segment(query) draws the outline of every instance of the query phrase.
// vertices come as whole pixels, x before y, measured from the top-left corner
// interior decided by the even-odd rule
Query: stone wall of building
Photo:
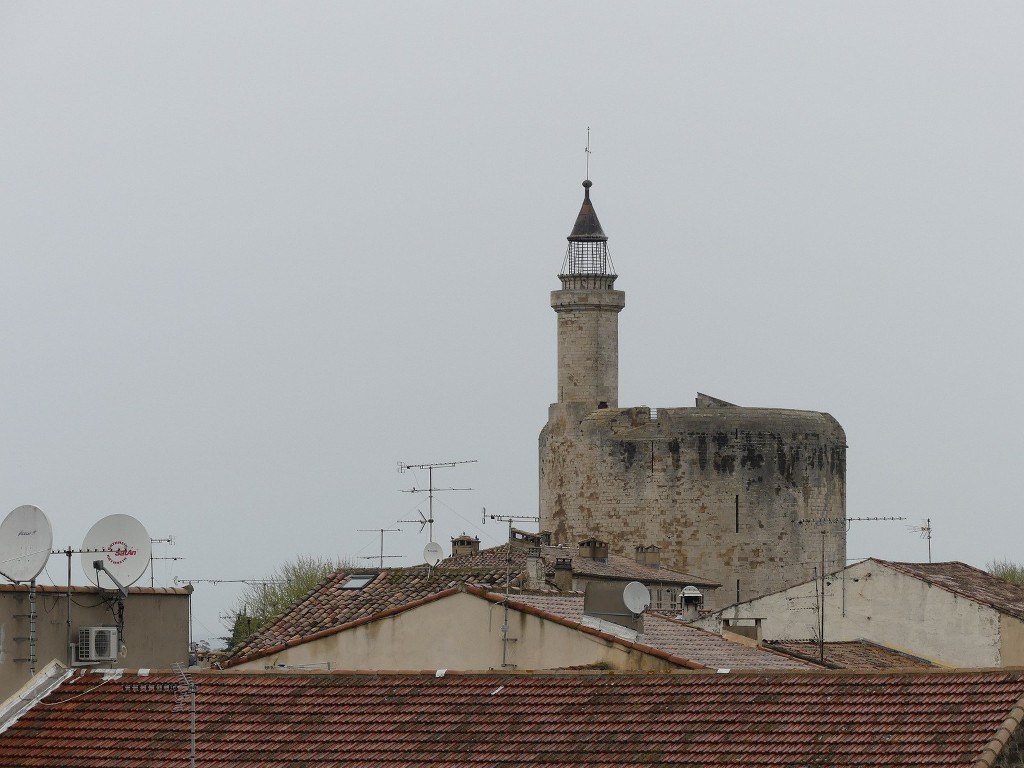
[[[540,439],[540,526],[553,532],[553,543],[576,542],[592,536],[609,541],[613,553],[630,554],[636,545],[659,545],[664,566],[721,581],[718,605],[751,598],[812,578],[824,555],[826,571],[845,566],[845,433],[833,417],[817,412],[739,407],[701,395],[696,407],[664,409],[635,408],[594,410],[586,404],[565,402],[552,405]]]

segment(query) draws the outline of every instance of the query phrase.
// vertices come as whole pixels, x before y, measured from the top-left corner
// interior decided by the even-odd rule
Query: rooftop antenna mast
[[[282,579],[201,579],[198,578],[194,579],[174,577],[173,582],[176,586],[180,584],[192,585],[200,583],[204,583],[213,585],[222,584],[229,584],[264,585],[264,598],[266,595],[266,586],[272,584],[282,584],[286,581]],[[190,647],[192,644],[192,622],[191,601],[189,601],[189,637]]]
[[[398,532],[402,529],[390,529],[383,528],[379,529],[356,529],[362,532],[380,532],[380,551],[378,556],[364,556],[363,559],[379,559],[379,567],[383,570],[383,560],[386,558],[399,558],[404,556],[398,555],[384,555],[384,534],[387,532]]]
[[[178,695],[174,708],[175,712],[190,709],[190,768],[195,768],[196,762],[196,696],[197,686],[180,662],[174,662],[171,667],[181,677],[181,682],[178,687]]]
[[[425,525],[429,526],[429,541],[434,542],[433,529],[434,520],[433,509],[434,492],[443,491],[465,491],[474,490],[470,488],[457,488],[453,487],[443,488],[435,488],[432,479],[432,473],[435,468],[448,468],[463,464],[476,463],[476,459],[459,461],[417,464],[398,463],[398,472],[402,473],[410,469],[428,469],[428,487],[405,489],[401,492],[410,493],[428,493],[428,517],[419,521],[408,521],[412,522],[419,522],[422,530]],[[423,518],[422,511],[419,516]]]
[[[50,554],[65,554],[67,559],[66,612],[66,638],[68,667],[74,663],[72,637],[72,612],[71,608],[72,602],[71,598],[72,590],[72,554],[109,554],[115,550],[108,548],[82,548],[76,549],[69,546],[62,550],[51,550]]]
[[[825,542],[828,531],[823,528],[821,532],[820,566],[816,580],[816,596],[817,594],[819,660],[824,665],[825,603],[826,573],[825,548]],[[843,524],[848,532],[852,522],[859,521],[885,521],[904,520],[904,517],[838,517],[832,518],[822,517],[817,519],[799,520],[797,524],[834,525]],[[843,563],[843,612],[845,616],[845,563]]]
[[[154,572],[153,561],[158,559],[175,561],[185,559],[180,556],[162,556],[164,557],[151,556],[150,563],[150,574],[151,588],[155,588]],[[151,544],[164,543],[168,544],[172,546],[175,545],[175,537],[171,534],[163,538],[151,538]]]
[[[508,644],[516,640],[508,637],[509,625],[508,616],[509,612],[508,603],[510,596],[511,566],[512,536],[512,522],[517,521],[540,521],[538,516],[517,516],[487,515],[486,508],[482,508],[482,523],[486,523],[487,519],[508,523],[508,541],[506,549],[506,564],[505,597],[503,601],[504,615],[501,629],[502,641],[502,668],[512,667],[516,665],[508,663]]]
[[[907,526],[908,530],[918,533],[923,538],[927,539],[928,549],[928,562],[932,563],[932,552],[931,548],[932,528],[930,518],[927,518],[924,525],[920,526]]]

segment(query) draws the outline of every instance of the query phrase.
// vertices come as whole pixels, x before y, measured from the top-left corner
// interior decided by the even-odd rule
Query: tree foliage
[[[1005,559],[991,561],[987,565],[988,572],[993,575],[1004,579],[1020,586],[1024,586],[1024,564],[1015,562]]]
[[[283,564],[272,574],[263,579],[247,583],[229,617],[232,633],[228,644],[233,647],[253,634],[316,586],[332,572],[349,564],[344,561],[317,556],[301,555]]]

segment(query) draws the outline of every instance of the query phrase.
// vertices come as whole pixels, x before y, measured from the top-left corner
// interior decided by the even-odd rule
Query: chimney
[[[609,550],[609,543],[592,538],[579,543],[579,557],[589,559],[601,562],[607,562]]]
[[[541,534],[529,532],[515,528],[511,528],[510,537],[511,544],[518,549],[526,549],[540,547],[542,543]]]
[[[563,592],[571,592],[573,587],[572,558],[556,557],[554,567],[554,579],[556,587]]]
[[[546,585],[545,563],[541,555],[541,551],[539,547],[532,547],[527,550],[526,569],[526,582],[525,587],[527,590],[536,591],[542,590]]]
[[[701,592],[694,586],[685,586],[682,591],[681,597],[682,607],[682,611],[679,617],[685,621],[696,621],[699,617],[699,610],[703,604],[703,597]]]
[[[651,545],[646,546],[639,545],[635,548],[636,558],[636,562],[656,568],[660,568],[660,548],[656,545]]]
[[[480,549],[480,541],[478,537],[472,537],[464,533],[451,539],[453,557],[472,555],[478,554]]]

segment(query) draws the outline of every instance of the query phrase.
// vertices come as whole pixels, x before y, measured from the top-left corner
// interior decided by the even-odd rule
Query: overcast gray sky
[[[690,406],[697,390],[740,404],[828,411],[848,435],[848,514],[908,517],[907,523],[853,523],[848,555],[924,561],[927,543],[906,528],[932,518],[934,557],[983,565],[992,558],[1023,558],[1019,487],[1023,432],[1021,283],[1024,234],[1024,6],[1019,3],[360,3],[330,2],[0,3],[0,403],[0,514],[25,502],[41,506],[53,523],[56,547],[78,546],[92,523],[112,512],[135,515],[154,537],[175,536],[176,546],[156,545],[155,577],[159,586],[180,578],[233,579],[262,576],[298,553],[361,557],[377,554],[380,535],[358,529],[404,528],[384,538],[390,565],[418,563],[427,535],[395,522],[424,510],[425,473],[397,474],[395,464],[476,459],[478,463],[435,473],[435,484],[474,489],[442,496],[435,507],[438,542],[465,531],[496,545],[506,531],[479,514],[537,514],[537,436],[555,393],[555,317],[548,304],[581,197],[587,125],[591,127],[593,196],[628,303],[620,318],[621,405]],[[225,633],[217,617],[234,602],[234,587],[199,585],[194,598],[197,639]],[[63,581],[64,561],[56,556],[43,576]]]

